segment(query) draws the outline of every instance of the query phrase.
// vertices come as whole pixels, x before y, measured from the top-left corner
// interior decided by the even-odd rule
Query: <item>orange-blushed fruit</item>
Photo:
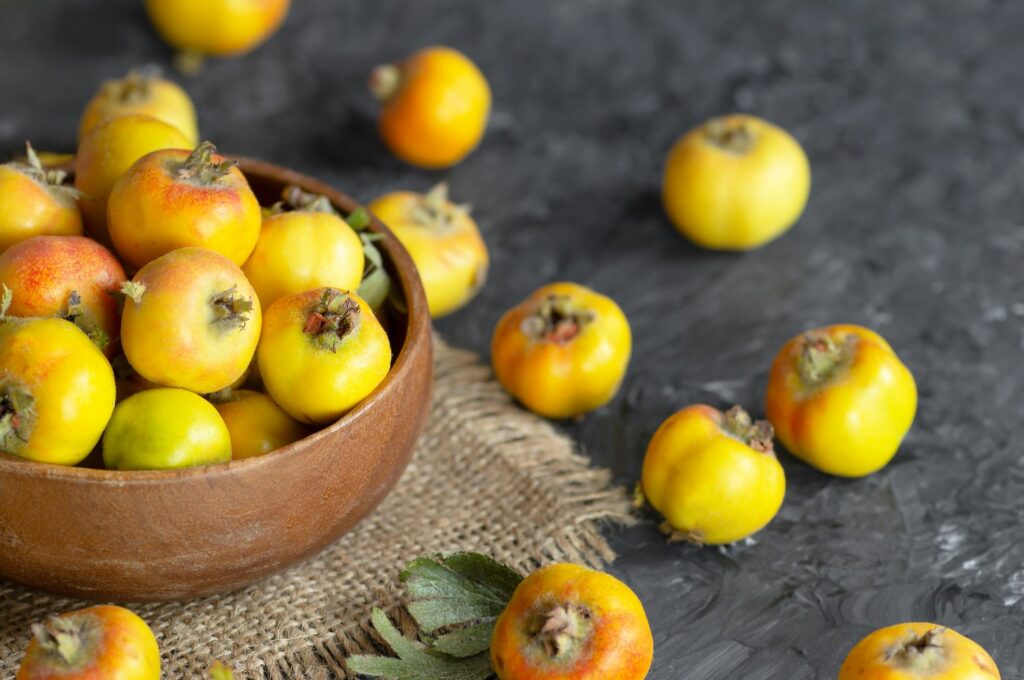
[[[82,140],[95,128],[110,119],[128,114],[141,114],[151,116],[170,124],[184,133],[194,146],[198,141],[198,126],[195,108],[188,94],[176,83],[162,78],[154,72],[147,70],[134,70],[123,78],[106,81],[85,107],[79,124],[78,139]]]
[[[12,299],[11,290],[3,285],[0,309],[0,452],[39,462],[73,466],[84,460],[97,443],[111,416],[115,399],[115,379],[111,365],[89,337],[71,322],[57,317],[21,318],[6,315]]]
[[[449,202],[447,184],[441,183],[425,194],[406,191],[393,192],[375,199],[367,208],[390,228],[412,257],[422,280],[431,314],[435,318],[450,314],[467,304],[482,287],[486,280],[489,264],[488,250],[477,225],[469,213],[469,207]]]
[[[66,175],[63,171],[46,169],[30,145],[26,144],[27,162],[13,162],[0,165],[0,253],[22,240],[39,235],[80,235],[83,231],[82,217],[76,200],[77,192],[70,186],[65,184]]]
[[[146,0],[145,5],[153,26],[165,41],[178,50],[204,55],[229,56],[248,52],[262,43],[272,35],[284,20],[290,7],[290,0]]]
[[[777,237],[795,223],[804,209],[810,191],[811,177],[808,159],[799,143],[783,129],[754,116],[737,114],[712,119],[682,136],[670,151],[665,167],[662,192],[665,209],[677,230],[698,245],[710,249],[743,251],[758,247]]]
[[[355,291],[360,287],[365,267],[365,256],[361,239],[348,223],[336,213],[326,197],[307,194],[297,191],[286,191],[286,202],[296,209],[275,213],[264,219],[256,245],[243,270],[255,289],[264,308],[269,308],[279,297],[317,288],[326,287]]]
[[[777,437],[792,454],[824,472],[842,477],[861,477],[881,469],[894,457],[916,415],[917,391],[913,375],[882,337],[869,329],[851,324],[840,324],[808,331],[789,340],[775,357],[769,376],[765,406],[767,417],[774,427]]]
[[[573,564],[557,563],[537,570],[521,582],[508,605],[496,622],[491,641],[492,666],[500,680],[642,680],[647,674],[653,658],[653,638],[641,601],[631,589],[613,576]]]
[[[120,324],[120,307],[116,296],[125,278],[125,272],[115,257],[99,243],[82,236],[37,236],[16,244],[0,255],[0,282],[15,292],[7,314],[20,317],[41,317],[58,316],[73,322],[86,333],[107,356],[114,354],[118,345]]]
[[[265,388],[274,401],[295,419],[308,424],[326,424],[345,414],[371,393],[390,370],[391,350],[388,338],[369,305],[357,295],[330,288],[321,288],[281,297],[266,310],[262,335],[257,353],[258,367]]]
[[[228,429],[231,439],[232,459],[236,460],[260,456],[303,438],[312,432],[312,428],[295,420],[266,394],[252,390],[234,389],[223,395],[211,395],[216,407]]]
[[[397,157],[411,164],[426,168],[444,168],[456,164],[477,147],[485,132],[491,105],[491,92],[485,77],[474,63],[462,53],[447,47],[430,47],[415,53],[400,63],[378,66],[370,75],[370,89],[383,104],[378,125],[384,142]]]
[[[101,605],[50,617],[45,622],[32,626],[33,636],[17,674],[16,680],[159,680],[161,667],[160,652],[153,632],[141,618],[125,608],[108,605]]]
[[[600,407],[612,399],[617,392],[625,375],[631,352],[631,331],[626,317],[614,301],[581,285],[563,282],[543,286],[523,302],[509,310],[499,321],[492,338],[492,363],[497,378],[504,388],[530,410],[545,417],[562,419],[578,416]]]
[[[909,622],[878,629],[864,638],[850,651],[839,672],[837,680],[999,680],[1001,676],[996,664],[986,650],[974,641],[949,628],[926,622]]]
[[[190,152],[179,149],[165,149],[152,152],[135,162],[113,187],[108,204],[108,231],[115,247],[124,260],[135,269],[174,249],[195,246],[218,252],[240,266],[248,259],[259,237],[262,218],[260,206],[246,179],[234,162],[217,155],[213,143],[203,142]]]
[[[194,146],[187,134],[168,123],[151,116],[139,114],[129,114],[111,119],[99,125],[80,141],[75,163],[75,188],[83,194],[79,200],[86,228],[90,234],[105,245],[110,245],[107,229],[107,201],[114,184],[139,158],[153,151],[167,148],[190,149]]]
[[[199,393],[213,393],[231,385],[248,369],[260,336],[261,308],[255,292],[238,266],[222,255],[205,249],[192,247],[172,251],[146,264],[122,290],[126,296],[122,321],[121,337],[124,353],[133,368],[145,379],[161,385],[186,389]]]
[[[754,421],[739,405],[724,413],[710,406],[699,404],[678,411],[660,426],[650,442],[644,459],[641,488],[646,499],[665,519],[662,529],[673,540],[685,540],[698,544],[722,544],[735,542],[756,533],[771,521],[781,507],[785,492],[785,474],[773,450],[771,425],[764,421]]]

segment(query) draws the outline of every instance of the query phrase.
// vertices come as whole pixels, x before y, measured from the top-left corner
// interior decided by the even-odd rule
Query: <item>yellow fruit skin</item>
[[[57,318],[0,321],[0,392],[13,386],[30,394],[33,400],[31,424],[26,430],[25,441],[12,446],[3,444],[6,440],[0,437],[0,450],[35,461],[63,465],[74,465],[84,460],[97,443],[112,414],[115,397],[115,382],[112,368],[100,351],[84,333],[70,322]]]
[[[312,429],[293,419],[266,394],[250,390],[233,390],[229,400],[216,404],[216,409],[223,419],[231,435],[232,456],[234,460],[260,456],[299,440],[311,433]]]
[[[396,156],[408,163],[425,168],[443,168],[455,165],[475,149],[484,135],[491,106],[491,92],[485,77],[471,60],[456,50],[445,47],[431,47],[418,52],[399,65],[401,76],[399,88],[384,104],[378,121],[383,141]]]
[[[839,672],[837,680],[1000,680],[1000,673],[989,653],[977,643],[951,629],[924,622],[910,622],[878,629],[864,638],[850,651]],[[901,664],[899,659],[894,657],[894,651],[926,635],[931,631],[937,631],[937,637],[931,642],[938,646],[928,652],[936,652],[934,661],[937,665],[931,667],[931,660],[922,659],[920,668],[916,669],[911,665]]]
[[[328,289],[321,288],[279,298],[265,313],[263,331],[257,353],[258,368],[266,389],[275,402],[295,419],[309,424],[325,424],[338,419],[370,394],[390,371],[391,351],[388,337],[366,302],[353,293],[347,295],[360,306],[359,323],[335,351],[319,347],[304,330],[310,313]]]
[[[10,165],[0,165],[0,254],[16,243],[38,235],[80,235],[83,231],[82,217],[77,204],[71,195],[47,187]]]
[[[577,416],[599,408],[615,396],[624,378],[631,352],[631,331],[625,315],[613,300],[577,284],[564,282],[547,285],[534,292],[527,300],[506,312],[497,325],[492,340],[492,363],[497,378],[504,388],[530,410],[547,418],[562,419]],[[528,337],[522,330],[524,319],[536,312],[544,299],[552,295],[567,296],[577,308],[593,312],[595,319],[583,327],[576,337],[565,343]]]
[[[792,454],[826,473],[846,477],[862,477],[881,469],[894,457],[916,414],[917,392],[913,376],[884,339],[868,329],[854,325],[841,324],[814,330],[791,339],[780,351],[772,364],[766,396],[766,416],[774,427],[778,438]],[[806,385],[798,368],[808,335],[824,334],[839,342],[851,337],[856,340],[856,352],[850,365],[842,370],[832,379],[817,387]]]
[[[489,253],[476,223],[466,211],[458,209],[448,201],[446,208],[454,211],[455,218],[447,229],[438,229],[418,222],[414,216],[416,210],[424,202],[424,195],[406,191],[399,191],[382,196],[372,202],[367,208],[390,228],[412,257],[422,280],[431,314],[435,319],[459,310],[472,299],[485,283],[489,265]]]
[[[222,255],[200,248],[183,248],[171,252],[149,263],[136,274],[132,281],[146,286],[140,302],[126,298],[122,319],[121,336],[124,353],[132,367],[145,379],[160,385],[178,387],[200,393],[212,393],[228,387],[246,372],[254,355],[261,328],[261,309],[255,292],[238,267]],[[253,303],[242,326],[218,321],[212,301],[217,295],[232,289],[235,296]]]
[[[202,247],[223,255],[239,266],[245,263],[259,238],[262,219],[260,206],[245,177],[237,167],[211,185],[203,186],[176,178],[177,169],[190,155],[189,150],[163,149],[143,156],[115,183],[108,204],[108,225],[110,237],[119,254],[136,269],[172,250],[185,247]],[[210,160],[216,164],[225,161],[223,157],[214,154]]]
[[[150,116],[131,114],[109,120],[96,128],[80,142],[76,159],[75,187],[85,195],[79,202],[86,227],[92,236],[106,246],[111,246],[106,223],[108,197],[115,183],[139,158],[153,151],[167,148],[190,149],[193,145],[187,135],[171,125]]]
[[[491,641],[492,664],[500,680],[641,680],[646,677],[653,658],[653,637],[641,601],[627,585],[610,575],[573,564],[557,563],[538,569],[520,583],[507,607],[497,619]],[[538,624],[556,605],[586,608],[589,636],[577,650],[563,653],[563,658],[553,659],[536,638]]]
[[[326,212],[292,211],[278,214],[265,219],[256,245],[243,270],[255,289],[264,308],[268,308],[280,297],[316,288],[329,287],[354,291],[358,289],[363,275],[365,259],[361,239],[340,217]]]
[[[164,79],[139,76],[130,76],[126,78],[106,82],[85,107],[79,125],[78,137],[80,141],[96,128],[113,118],[129,114],[139,114],[153,117],[169,124],[184,133],[192,146],[198,143],[199,132],[195,108],[188,94],[176,83]],[[126,88],[136,88],[136,96],[126,96]],[[134,77],[138,82],[130,82]]]
[[[151,21],[164,40],[177,49],[215,56],[229,56],[248,52],[262,43],[274,33],[283,21],[290,7],[290,0],[146,0],[145,5]]]
[[[109,605],[101,605],[63,614],[59,618],[73,620],[87,630],[99,632],[98,637],[83,649],[85,660],[71,665],[64,663],[52,652],[42,648],[35,637],[30,642],[15,680],[159,680],[161,671],[160,651],[153,632],[141,618],[125,608]]]
[[[753,116],[738,114],[712,120],[682,136],[671,149],[665,167],[662,194],[664,206],[675,227],[694,243],[709,249],[742,251],[758,247],[777,237],[795,223],[804,209],[810,190],[811,178],[809,161],[799,143],[783,129]],[[734,130],[741,127],[752,135],[753,143],[749,150],[738,152],[723,148],[709,141],[708,136],[715,125]]]
[[[156,388],[139,392],[118,403],[103,439],[103,457],[105,466],[110,469],[135,470],[176,469],[227,462],[233,458],[229,431],[214,406],[201,397],[189,391],[175,388]]]
[[[671,528],[705,544],[723,544],[735,542],[756,533],[771,521],[782,505],[786,487],[784,472],[774,453],[758,451],[723,431],[724,414],[708,405],[695,405],[680,410],[661,425],[650,442],[643,464],[642,487],[648,502],[665,517]]]

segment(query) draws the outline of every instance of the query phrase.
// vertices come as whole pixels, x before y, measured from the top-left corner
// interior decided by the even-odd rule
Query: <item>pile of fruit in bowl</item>
[[[409,459],[430,402],[430,313],[416,269],[397,239],[359,204],[332,188],[288,170],[255,161],[223,157],[210,142],[198,142],[195,110],[180,87],[149,73],[106,83],[84,111],[74,162],[27,148],[25,158],[0,167],[0,543],[16,548],[0,556],[0,577],[74,594],[125,599],[161,599],[221,591],[253,581],[326,546],[371,510],[395,483]],[[54,516],[44,527],[31,509],[43,506]],[[203,561],[189,557],[205,549]]]

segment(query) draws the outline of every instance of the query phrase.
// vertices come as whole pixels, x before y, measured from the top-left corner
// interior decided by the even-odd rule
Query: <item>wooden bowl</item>
[[[186,599],[238,589],[314,555],[339,538],[376,507],[396,483],[409,461],[428,414],[432,375],[431,324],[425,297],[411,258],[386,227],[374,219],[371,229],[384,236],[380,242],[389,270],[406,303],[407,312],[393,315],[389,329],[396,359],[388,376],[367,399],[337,422],[305,439],[263,456],[214,466],[171,471],[123,472],[45,465],[0,454],[0,577],[47,591],[90,599],[130,602]],[[347,215],[358,203],[337,190],[294,172],[261,162],[240,158],[240,164],[262,204],[274,203],[288,183],[325,195]]]

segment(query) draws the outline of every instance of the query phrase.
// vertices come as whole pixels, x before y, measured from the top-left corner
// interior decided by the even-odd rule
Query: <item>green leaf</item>
[[[494,626],[494,619],[489,619],[464,628],[459,628],[433,639],[432,648],[453,656],[462,658],[476,655],[489,650]]]
[[[388,297],[391,287],[391,280],[383,264],[383,260],[379,251],[366,234],[361,234],[366,262],[363,279],[357,293],[374,309],[378,309]]]
[[[418,558],[408,563],[399,577],[406,585],[410,595],[409,611],[422,629],[428,633],[447,626],[456,626],[496,618],[504,609],[522,578],[516,571],[484,555],[476,553],[460,552],[445,556]]]
[[[346,221],[352,229],[358,232],[365,230],[371,224],[371,219],[367,210],[363,207],[359,206],[348,215],[345,219]]]
[[[492,676],[493,672],[488,654],[483,653],[467,658],[457,658],[432,650],[421,644],[404,637],[380,608],[374,608],[372,615],[373,626],[399,658],[360,655],[348,657],[347,664],[350,671],[368,676],[390,678],[394,680],[484,680]]]

